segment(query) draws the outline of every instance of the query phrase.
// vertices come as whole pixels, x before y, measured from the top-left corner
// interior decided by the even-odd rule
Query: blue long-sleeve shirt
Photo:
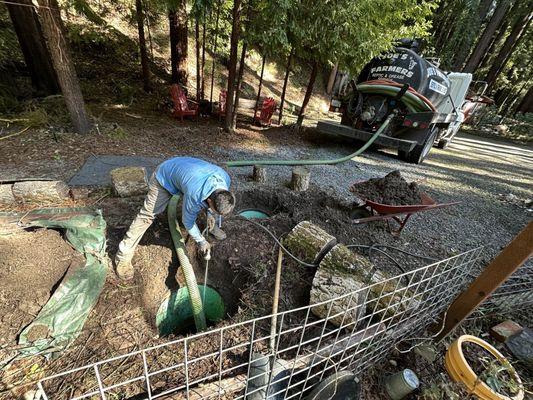
[[[220,189],[229,190],[231,182],[229,175],[220,167],[203,160],[191,157],[176,157],[165,161],[159,165],[156,171],[156,179],[167,191],[173,195],[180,194],[182,197],[182,222],[185,228],[197,243],[205,240],[196,224],[196,220],[200,210],[208,208],[206,200],[214,191]]]

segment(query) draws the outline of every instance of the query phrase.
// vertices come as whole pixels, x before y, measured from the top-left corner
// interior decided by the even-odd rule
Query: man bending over
[[[122,279],[133,279],[134,271],[131,261],[136,247],[145,232],[153,221],[156,215],[162,213],[167,206],[172,196],[177,194],[182,196],[182,224],[196,242],[201,252],[205,254],[209,251],[211,245],[203,236],[196,224],[196,220],[200,211],[206,210],[210,233],[218,240],[226,239],[226,235],[217,223],[213,214],[217,215],[220,223],[220,216],[227,215],[233,210],[235,203],[235,197],[229,190],[231,182],[228,174],[220,167],[200,159],[189,157],[176,157],[165,161],[157,167],[149,182],[149,189],[142,208],[134,220],[120,244],[115,260],[116,274]]]

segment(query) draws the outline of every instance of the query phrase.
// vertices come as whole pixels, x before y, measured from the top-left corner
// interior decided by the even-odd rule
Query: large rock
[[[12,191],[13,185],[11,184],[0,184],[0,204],[11,204],[16,203],[16,200],[14,196]]]
[[[146,176],[146,169],[143,167],[122,167],[114,169],[110,172],[113,190],[115,194],[121,197],[127,197],[147,194],[148,186]]]
[[[24,181],[22,182],[17,182],[13,185],[12,190],[13,195],[17,202],[24,203],[42,203],[63,201],[69,198],[69,188],[67,184],[62,181]]]

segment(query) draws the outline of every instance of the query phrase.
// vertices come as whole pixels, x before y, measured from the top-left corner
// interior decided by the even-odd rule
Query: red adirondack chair
[[[219,95],[219,101],[218,108],[216,112],[218,116],[219,121],[225,116],[226,112],[227,95],[227,91],[222,89]]]
[[[259,117],[254,119],[261,125],[266,126],[270,126],[272,121],[271,122],[272,116],[276,109],[276,103],[274,99],[269,97],[264,99],[261,108]]]
[[[199,112],[199,108],[197,103],[193,101],[186,98],[185,94],[178,84],[173,84],[170,89],[171,97],[174,105],[174,109],[171,115],[176,118],[180,118],[182,122],[185,115],[186,116],[196,117],[198,120]]]

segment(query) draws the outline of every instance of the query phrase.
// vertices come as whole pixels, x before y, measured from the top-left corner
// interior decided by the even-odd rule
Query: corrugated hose
[[[199,332],[206,329],[206,319],[202,300],[193,268],[188,258],[184,239],[181,233],[177,219],[177,207],[180,196],[175,194],[171,199],[168,205],[167,210],[169,228],[177,255],[184,274],[190,302],[193,313],[196,329]]]

